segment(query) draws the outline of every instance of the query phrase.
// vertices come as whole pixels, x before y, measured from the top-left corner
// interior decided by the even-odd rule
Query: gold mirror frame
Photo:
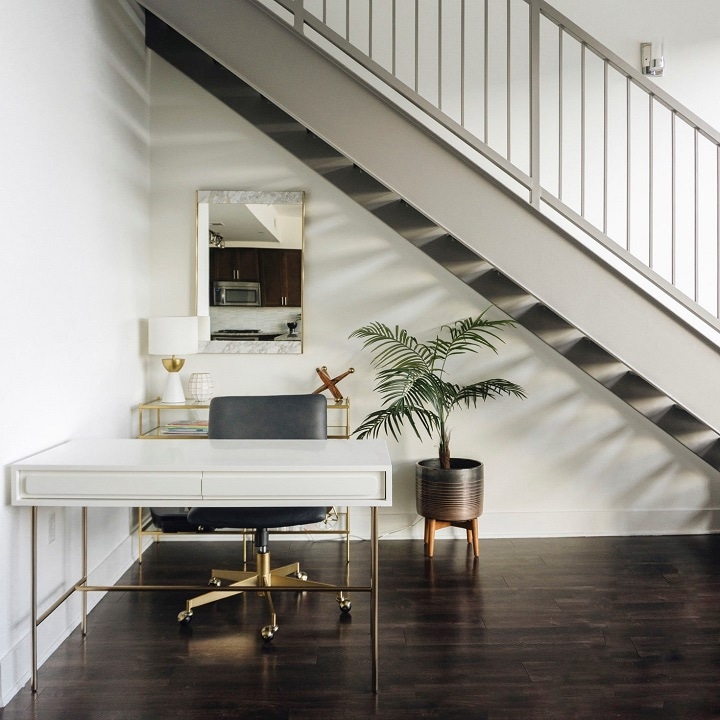
[[[217,331],[223,313],[235,318],[247,317],[252,328],[265,323],[271,327],[258,328],[264,331],[274,332],[282,330],[281,325],[302,317],[304,288],[304,191],[255,191],[199,190],[197,194],[196,235],[196,285],[195,289],[196,313],[200,320],[200,340],[198,352],[208,354],[302,354],[302,319],[298,320],[298,339],[283,338],[289,331],[279,332],[279,339],[266,341],[244,341],[211,340],[211,335]],[[265,307],[227,310],[210,306],[210,233],[222,234],[222,226],[218,227],[213,224],[213,208],[220,209],[225,213],[230,205],[245,209],[249,207],[261,209],[265,206],[272,206],[274,212],[294,215],[299,212],[298,238],[284,237],[282,241],[268,234],[256,239],[230,240],[233,247],[281,248],[281,242],[285,242],[287,247],[301,250],[300,276],[301,290],[300,308]],[[231,321],[242,325],[242,320]]]

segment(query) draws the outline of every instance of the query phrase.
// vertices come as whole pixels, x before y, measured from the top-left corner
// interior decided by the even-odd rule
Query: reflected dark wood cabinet
[[[230,281],[261,282],[262,307],[301,307],[302,267],[302,250],[276,250],[252,248],[210,248],[210,305],[214,304],[212,289],[214,281]]]
[[[261,250],[259,258],[260,262],[260,277],[262,296],[262,305],[270,307],[301,307],[301,250]]]
[[[213,281],[239,281],[258,282],[260,278],[259,261],[257,248],[210,248],[210,276],[211,286]]]

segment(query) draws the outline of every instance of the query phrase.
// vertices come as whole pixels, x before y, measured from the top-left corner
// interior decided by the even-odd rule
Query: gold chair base
[[[300,592],[313,588],[333,588],[333,585],[306,580],[307,576],[300,571],[300,566],[297,562],[274,569],[270,569],[270,553],[256,553],[256,571],[242,571],[213,569],[210,583],[219,585],[222,580],[230,581],[230,585],[224,587],[223,591],[211,591],[187,600],[185,610],[178,613],[178,622],[188,623],[193,615],[193,609],[208,604],[254,589],[258,589],[258,595],[265,598],[270,617],[269,624],[262,628],[261,633],[264,640],[271,640],[278,628],[276,615],[270,592],[265,590],[272,588],[288,590],[295,589]],[[349,602],[340,590],[336,599],[344,613],[349,609]],[[238,587],[237,592],[229,591],[226,587]]]

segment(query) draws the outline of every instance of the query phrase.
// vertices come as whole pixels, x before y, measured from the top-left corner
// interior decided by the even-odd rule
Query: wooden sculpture
[[[350,368],[343,373],[333,378],[330,377],[327,371],[327,366],[315,369],[323,384],[312,393],[314,394],[319,394],[325,390],[329,390],[337,402],[341,402],[343,399],[343,395],[337,387],[337,384],[348,375],[354,372],[354,368]]]

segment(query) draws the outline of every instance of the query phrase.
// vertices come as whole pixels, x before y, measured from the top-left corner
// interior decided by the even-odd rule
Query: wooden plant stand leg
[[[445,526],[440,524],[443,521],[438,521],[434,519],[426,519],[426,549],[427,557],[433,557],[434,551],[435,530]]]
[[[473,547],[474,556],[479,558],[479,548],[478,525],[478,520],[479,519],[475,518],[470,521],[471,527],[467,532],[468,538],[468,543],[472,543]]]
[[[425,518],[425,528],[424,535],[427,557],[433,557],[434,553],[435,531],[448,527],[457,527],[466,530],[467,543],[472,544],[474,556],[479,558],[478,518],[465,521],[448,521]]]
[[[424,544],[427,545],[429,544],[430,536],[430,519],[426,518],[425,517],[424,524]]]

